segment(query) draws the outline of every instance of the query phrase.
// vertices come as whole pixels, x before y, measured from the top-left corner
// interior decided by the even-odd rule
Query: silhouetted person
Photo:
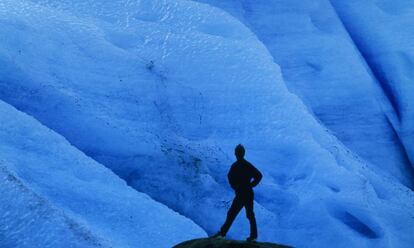
[[[244,207],[246,211],[246,215],[250,223],[250,235],[247,239],[247,241],[255,241],[257,238],[257,228],[255,216],[253,209],[254,201],[254,196],[253,187],[258,185],[262,178],[261,172],[250,163],[244,159],[245,151],[244,147],[240,144],[235,147],[235,154],[237,161],[233,163],[228,174],[228,179],[231,186],[235,192],[235,197],[227,214],[227,217],[225,222],[218,233],[213,236],[223,238],[225,237],[234,220],[242,208]]]

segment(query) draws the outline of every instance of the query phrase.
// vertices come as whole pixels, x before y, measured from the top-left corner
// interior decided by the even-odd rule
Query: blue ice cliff
[[[263,182],[256,189],[256,211],[260,240],[288,244],[298,247],[400,247],[410,247],[414,242],[414,143],[414,3],[405,0],[389,1],[291,0],[112,0],[1,0],[0,5],[0,205],[0,247],[170,247],[185,240],[204,237],[218,231],[233,196],[225,175],[233,159],[234,144],[243,143],[247,149],[247,156],[264,174]],[[239,240],[247,235],[247,221],[240,216],[228,235]]]

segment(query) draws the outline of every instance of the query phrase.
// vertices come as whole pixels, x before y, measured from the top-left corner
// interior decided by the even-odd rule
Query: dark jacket
[[[244,159],[241,159],[232,164],[231,168],[228,174],[228,179],[230,184],[233,189],[237,192],[251,191],[253,187],[259,184],[262,178],[262,173],[249,162]]]

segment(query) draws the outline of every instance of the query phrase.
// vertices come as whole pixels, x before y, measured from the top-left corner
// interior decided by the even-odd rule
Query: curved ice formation
[[[248,28],[231,16],[216,8],[190,1],[149,0],[135,1],[6,1],[0,4],[1,41],[0,54],[0,99],[33,116],[43,124],[62,135],[73,145],[90,157],[111,169],[133,187],[191,219],[209,233],[215,232],[223,219],[232,194],[226,183],[225,175],[232,158],[233,145],[244,142],[248,151],[247,156],[265,175],[263,183],[257,188],[257,211],[260,239],[300,246],[328,246],[334,242],[340,246],[391,246],[408,247],[413,241],[412,232],[413,193],[383,171],[376,169],[349,150],[311,114],[300,98],[288,91],[278,66],[266,48]],[[245,219],[240,218],[229,236],[239,238],[247,232]]]
[[[0,193],[2,200],[0,204],[0,242],[3,247],[146,247],[170,247],[185,239],[205,236],[205,232],[191,221],[150,198],[146,194],[140,193],[127,186],[124,181],[120,179],[108,169],[97,163],[69,144],[64,138],[25,114],[18,111],[4,102],[0,102],[0,170],[1,182]]]

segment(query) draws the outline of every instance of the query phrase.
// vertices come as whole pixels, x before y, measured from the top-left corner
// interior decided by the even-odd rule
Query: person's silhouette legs
[[[257,228],[255,216],[253,208],[254,200],[253,191],[249,192],[239,192],[237,193],[227,214],[227,217],[225,222],[221,228],[219,233],[223,236],[226,236],[227,233],[236,217],[242,208],[245,207],[246,213],[246,217],[248,218],[250,225],[250,235],[249,239],[254,241],[257,237]]]
[[[257,239],[257,228],[255,216],[253,209],[253,196],[252,198],[247,200],[245,204],[246,215],[249,221],[250,225],[250,236],[249,238],[253,240]]]
[[[225,222],[223,225],[220,230],[220,234],[225,237],[234,220],[244,205],[242,199],[237,195],[236,195],[229,210],[227,214],[227,217]]]

